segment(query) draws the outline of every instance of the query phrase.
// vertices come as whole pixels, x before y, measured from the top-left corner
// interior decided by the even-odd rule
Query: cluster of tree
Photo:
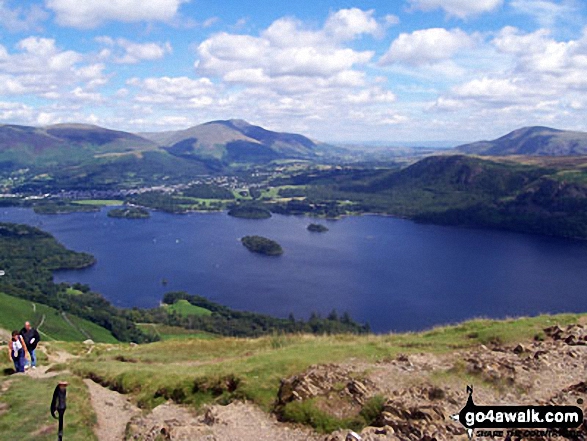
[[[123,208],[117,208],[109,210],[108,217],[116,218],[137,219],[145,219],[150,217],[150,212],[144,208],[138,207],[125,207]]]
[[[41,201],[37,202],[32,206],[35,213],[44,215],[53,214],[68,214],[78,212],[95,212],[100,211],[100,207],[86,204],[77,204],[66,201],[58,201],[51,200],[47,201]]]
[[[325,319],[316,313],[312,314],[308,320],[296,320],[292,314],[286,319],[278,318],[266,315],[248,312],[238,311],[213,302],[203,297],[193,295],[183,292],[173,292],[165,295],[163,302],[169,305],[181,300],[186,300],[193,305],[207,309],[213,313],[209,316],[196,315],[187,317],[177,314],[169,314],[162,308],[147,310],[134,309],[128,312],[133,320],[145,323],[162,323],[172,326],[179,326],[188,329],[199,330],[224,336],[247,337],[255,337],[277,333],[338,334],[342,333],[363,334],[371,332],[369,326],[358,324],[346,313],[339,316],[336,311],[332,311]]]
[[[187,206],[193,205],[193,200],[186,197],[181,197],[166,193],[153,191],[150,191],[129,197],[127,201],[132,204],[150,208],[161,211],[179,214],[186,213],[188,210]]]
[[[271,217],[271,213],[268,209],[261,206],[255,205],[250,205],[235,205],[228,211],[228,215],[235,217],[249,219],[267,219]]]
[[[329,229],[325,226],[321,224],[317,224],[313,223],[308,225],[307,230],[311,232],[323,233],[329,231]]]
[[[230,200],[234,199],[234,194],[229,189],[215,185],[205,184],[194,184],[182,192],[184,196],[196,198],[201,199],[209,199]]]
[[[263,254],[269,256],[278,256],[283,254],[283,249],[279,243],[270,239],[264,237],[258,236],[246,236],[241,239],[242,244],[249,250],[256,253]]]

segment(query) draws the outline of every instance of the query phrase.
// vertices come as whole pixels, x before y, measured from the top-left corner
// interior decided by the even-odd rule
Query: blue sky
[[[306,0],[284,3],[266,0],[252,2],[199,0],[111,0],[107,2],[70,0],[0,0],[0,123],[43,125],[74,121],[133,131],[157,131],[184,128],[214,119],[241,118],[271,129],[300,132],[320,140],[338,142],[467,141],[496,137],[522,126],[542,125],[587,131],[584,115],[587,99],[587,8],[581,0],[408,0],[342,1]]]

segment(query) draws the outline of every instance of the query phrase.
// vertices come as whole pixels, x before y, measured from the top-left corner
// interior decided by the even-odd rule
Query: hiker
[[[27,351],[29,354],[30,359],[27,365],[30,364],[31,368],[36,370],[36,355],[35,351],[40,340],[40,336],[36,328],[31,327],[30,322],[26,321],[24,327],[20,332],[21,337],[22,336],[26,346]]]
[[[24,341],[22,337],[17,330],[12,332],[12,338],[9,344],[9,355],[14,364],[15,369],[17,373],[25,373],[26,353],[26,346]]]

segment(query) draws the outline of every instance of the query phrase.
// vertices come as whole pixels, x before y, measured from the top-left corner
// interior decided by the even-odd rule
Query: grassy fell
[[[93,323],[67,313],[68,322],[59,311],[48,306],[0,293],[0,327],[9,331],[21,329],[26,321],[30,321],[33,326],[37,327],[42,323],[39,329],[41,336],[44,340],[75,341],[82,341],[90,338],[96,342],[109,343],[116,343],[117,341],[108,330]]]
[[[61,375],[55,378],[43,379],[35,379],[23,375],[7,379],[0,379],[0,387],[6,382],[10,381],[5,392],[0,395],[0,405],[6,406],[6,413],[0,413],[0,438],[27,441],[47,441],[57,439],[57,421],[50,416],[49,410],[54,388],[59,381],[64,380],[69,382],[68,393],[68,409],[65,415],[64,439],[89,440],[87,441],[97,440],[91,428],[96,424],[96,417],[91,406],[87,389],[80,378],[70,375]]]
[[[150,408],[169,399],[198,407],[202,404],[212,402],[225,402],[235,399],[247,399],[267,410],[272,410],[281,379],[300,373],[312,365],[359,360],[373,362],[394,358],[398,355],[419,352],[445,353],[458,349],[465,349],[492,342],[507,344],[531,340],[539,336],[543,329],[554,324],[564,325],[581,321],[586,315],[567,314],[555,316],[543,316],[499,321],[480,319],[453,326],[441,327],[418,333],[358,336],[354,335],[320,336],[299,335],[266,337],[255,339],[220,338],[212,340],[193,339],[171,340],[136,347],[99,345],[92,353],[74,362],[71,368],[80,376],[92,378],[109,387],[135,396],[142,407]]]

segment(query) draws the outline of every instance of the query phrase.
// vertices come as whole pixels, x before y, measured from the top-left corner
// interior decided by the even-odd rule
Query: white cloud
[[[353,41],[365,36],[379,37],[384,29],[396,21],[391,18],[377,18],[373,11],[350,9],[331,13],[320,28],[312,27],[292,17],[278,19],[256,35],[223,32],[212,35],[196,48],[198,59],[194,64],[196,73],[201,77],[155,77],[146,79],[134,78],[127,82],[129,93],[145,114],[152,111],[159,123],[164,115],[171,115],[173,124],[185,121],[193,122],[196,114],[199,121],[224,118],[228,115],[236,115],[267,127],[300,132],[325,130],[325,123],[331,122],[336,126],[335,133],[351,132],[351,127],[371,127],[373,131],[389,126],[399,127],[409,119],[393,109],[398,97],[387,87],[386,78],[371,75],[368,70],[375,52],[352,48]],[[155,117],[134,119],[134,124],[144,125]]]
[[[21,6],[15,7],[10,7],[8,1],[0,0],[0,25],[11,32],[18,32],[34,30],[39,30],[40,24],[48,18],[48,14],[43,8],[38,5],[30,5],[27,9]]]
[[[61,25],[79,28],[93,28],[107,21],[137,22],[142,21],[161,21],[168,22],[175,18],[181,4],[187,0],[116,0],[94,1],[66,0],[45,0],[46,7],[55,12],[57,21]]]
[[[124,64],[135,64],[144,61],[151,61],[160,59],[172,52],[172,47],[170,43],[158,43],[154,42],[138,43],[121,38],[115,40],[108,36],[96,37],[96,42],[114,49],[116,53],[114,57],[111,49],[103,49],[100,53],[100,58],[105,59],[112,58],[115,63]]]
[[[410,3],[413,9],[417,9],[425,11],[429,11],[439,9],[443,9],[449,15],[464,19],[468,17],[478,15],[485,12],[493,11],[503,4],[503,0],[409,0]]]
[[[587,68],[587,28],[577,39],[555,39],[549,30],[543,29],[528,33],[513,27],[505,27],[494,36],[484,49],[493,60],[492,65],[486,65],[484,69],[475,70],[470,68],[466,80],[447,89],[429,106],[429,110],[439,115],[448,111],[451,115],[441,120],[448,130],[458,131],[457,122],[463,127],[486,128],[485,121],[491,121],[492,136],[496,135],[495,130],[504,133],[518,126],[548,124],[553,126],[584,127],[582,113],[578,110],[587,100],[587,77],[583,74]],[[483,136],[471,129],[470,140]]]
[[[382,28],[380,24],[374,17],[374,10],[364,11],[357,8],[340,10],[330,15],[325,24],[324,30],[334,38],[341,41],[349,40],[353,39],[362,34],[368,34],[376,36],[382,32]]]
[[[172,107],[188,108],[201,107],[212,104],[217,95],[217,91],[215,85],[207,78],[192,79],[187,77],[163,77],[159,78],[148,78],[144,79],[136,78],[132,78],[127,81],[127,85],[134,87],[139,88],[140,92],[134,96],[137,102],[149,104],[166,104]]]
[[[403,63],[414,66],[419,66],[433,64],[449,59],[462,49],[470,48],[474,46],[474,40],[466,33],[459,29],[447,30],[443,28],[431,28],[429,29],[415,31],[410,34],[406,33],[400,34],[397,39],[393,41],[389,49],[380,60],[380,64],[385,65],[396,63]]]
[[[84,64],[85,59],[84,55],[74,51],[63,50],[57,47],[55,40],[46,38],[34,37],[27,37],[16,44],[17,52],[11,54],[0,44],[0,95],[34,95],[48,99],[78,100],[91,98],[95,101],[96,96],[84,95],[89,90],[105,84],[108,80],[104,73],[105,66],[101,64]]]

